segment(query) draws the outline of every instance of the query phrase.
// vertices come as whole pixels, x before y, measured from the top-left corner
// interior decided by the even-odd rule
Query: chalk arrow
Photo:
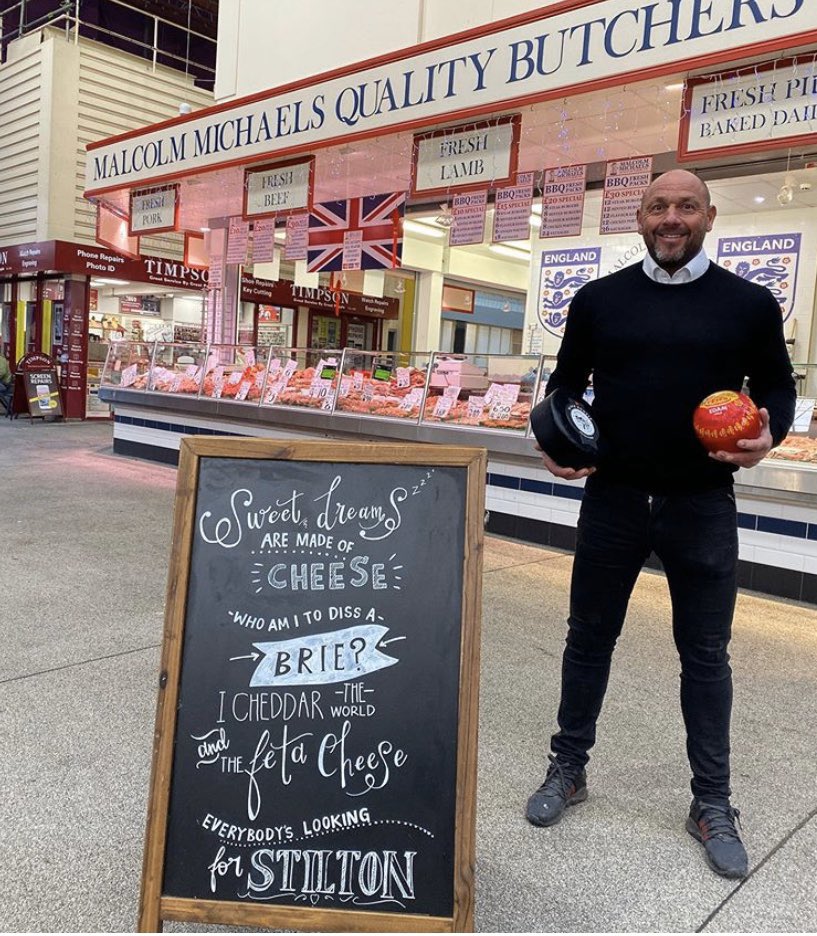
[[[230,658],[229,657],[230,661],[233,661],[246,659],[250,659],[254,661],[258,660],[260,658],[261,654],[257,652],[252,652],[251,654],[242,656],[238,656]]]

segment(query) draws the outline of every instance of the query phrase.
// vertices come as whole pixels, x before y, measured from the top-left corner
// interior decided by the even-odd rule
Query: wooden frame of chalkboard
[[[473,930],[480,612],[486,450],[454,446],[199,438],[181,440],[138,924],[141,932],[158,932],[167,921],[351,932],[456,932]]]

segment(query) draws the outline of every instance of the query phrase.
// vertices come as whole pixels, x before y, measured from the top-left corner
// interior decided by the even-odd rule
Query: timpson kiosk
[[[159,321],[159,300],[151,298],[161,289],[183,290],[192,297],[201,296],[207,277],[206,267],[186,267],[182,262],[154,256],[126,254],[110,246],[90,245],[56,240],[24,243],[0,248],[0,293],[3,313],[2,350],[10,362],[19,362],[24,355],[36,352],[48,355],[60,364],[60,389],[65,417],[82,419],[90,415],[102,362],[94,348],[112,341],[145,337],[143,332]],[[93,286],[94,280],[112,279],[128,282],[136,296],[123,295],[113,300],[117,303],[111,315],[105,315],[97,307],[98,290]],[[192,327],[191,335],[201,338],[201,321]]]
[[[205,346],[193,393],[177,393],[182,381],[151,379],[144,359],[134,383],[104,382],[99,394],[115,406],[115,447],[173,461],[180,425],[253,434],[417,439],[487,446],[492,461],[487,498],[494,530],[567,547],[575,535],[576,492],[542,477],[542,489],[526,490],[537,466],[525,418],[558,349],[571,295],[580,284],[640,256],[634,213],[654,173],[684,166],[715,182],[745,176],[755,165],[770,197],[730,221],[723,209],[707,246],[713,260],[767,284],[778,295],[786,327],[808,423],[782,457],[741,474],[742,510],[753,520],[740,554],[753,588],[817,600],[817,565],[805,547],[809,529],[817,529],[817,475],[811,473],[811,402],[816,401],[812,316],[817,235],[807,212],[817,137],[817,21],[807,0],[595,0],[570,0],[212,107],[88,146],[85,195],[103,210],[129,217],[131,234],[174,229],[209,267]],[[402,271],[414,295],[400,301],[400,317],[413,316],[413,335],[390,349],[384,342],[391,308],[384,308],[366,351],[414,355],[410,365],[393,360],[391,418],[350,419],[343,411],[344,380],[329,372],[319,408],[282,406],[273,368],[240,400],[226,399],[217,386],[224,377],[206,346],[238,343],[242,300],[283,309],[297,289],[325,296],[325,319],[341,318],[342,278],[359,275],[368,280],[355,301],[383,299],[382,278]],[[513,347],[503,370],[468,347],[455,363],[430,360],[441,347],[439,284],[456,269],[466,285],[491,282],[490,248],[527,259],[527,302],[522,347]],[[313,348],[311,331],[302,314],[289,334],[292,347]],[[410,419],[398,419],[409,380],[420,386]],[[309,395],[315,368],[298,367]],[[772,530],[768,521],[781,515],[794,526]],[[349,330],[332,329],[341,351]],[[396,366],[410,372],[397,388]]]

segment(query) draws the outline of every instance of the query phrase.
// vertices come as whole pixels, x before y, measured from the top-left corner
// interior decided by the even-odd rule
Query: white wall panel
[[[533,10],[555,6],[562,0],[470,0],[466,4],[442,3],[437,0],[425,0],[425,12],[423,26],[423,40],[429,40],[473,28]]]
[[[24,242],[35,238],[37,219],[42,57],[41,47],[39,43],[28,40],[17,49],[17,54],[0,67],[0,244]]]
[[[95,235],[95,209],[83,197],[85,177],[86,145],[97,140],[178,116],[180,103],[188,103],[196,110],[213,104],[213,94],[197,88],[184,74],[165,68],[152,69],[151,64],[143,59],[95,43],[80,42],[77,86],[78,108],[74,186],[74,223],[72,239],[93,244]],[[181,259],[183,245],[180,235],[167,235],[144,239],[142,252]]]
[[[302,79],[416,44],[420,35],[422,0],[403,0],[399,3],[367,0],[300,0],[285,7],[267,0],[235,0],[220,4],[215,92],[217,101],[239,97]],[[425,0],[442,5],[445,0]]]
[[[556,6],[560,0],[468,0],[462,3],[453,3],[446,0],[403,0],[399,3],[370,0],[304,0],[288,5],[284,14],[280,5],[266,0],[233,0],[220,3],[215,94],[218,101],[245,96],[327,71],[532,10]]]
[[[177,116],[183,101],[198,109],[212,104],[212,94],[197,88],[185,75],[163,67],[153,70],[150,61],[84,40],[78,44],[57,30],[45,30],[9,44],[8,61],[0,67],[0,245],[56,239],[95,243],[95,208],[83,198],[87,143]],[[164,235],[144,240],[146,249],[160,256],[181,257],[182,243],[180,235]]]

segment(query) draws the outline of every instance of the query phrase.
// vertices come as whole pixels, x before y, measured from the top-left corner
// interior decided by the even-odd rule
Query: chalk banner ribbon
[[[290,640],[256,643],[252,645],[265,655],[256,668],[250,683],[250,687],[329,684],[358,678],[395,664],[398,660],[383,653],[377,646],[389,629],[379,624],[366,624],[322,634],[308,635]]]

